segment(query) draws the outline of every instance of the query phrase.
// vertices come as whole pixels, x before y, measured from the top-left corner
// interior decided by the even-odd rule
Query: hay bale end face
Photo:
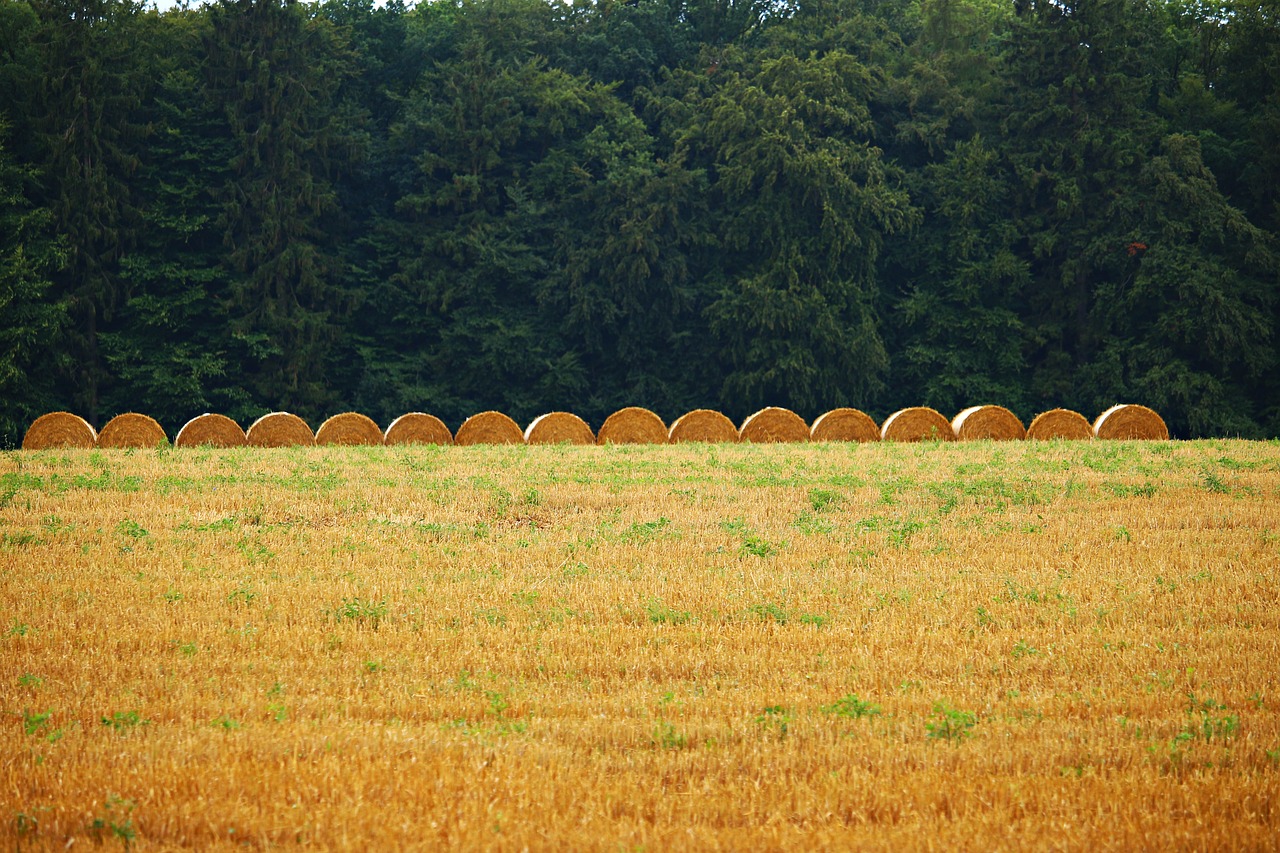
[[[740,440],[738,430],[728,418],[717,410],[697,409],[683,415],[672,424],[669,433],[669,441],[673,443],[692,442],[735,443]]]
[[[247,443],[252,446],[271,448],[277,447],[310,446],[315,445],[315,437],[310,427],[298,416],[285,412],[274,412],[261,417],[251,425],[247,433]]]
[[[934,409],[926,407],[911,407],[897,411],[885,421],[881,429],[881,438],[885,441],[915,442],[924,441],[954,441],[956,437],[951,424],[946,418]]]
[[[977,440],[1023,440],[1026,436],[1026,429],[1020,419],[1008,409],[1000,406],[985,405],[967,408],[958,414],[951,422],[952,429],[958,440],[964,441]]]
[[[384,443],[388,445],[414,444],[435,445],[452,445],[454,440],[452,434],[444,423],[436,416],[419,412],[405,413],[396,419],[388,426],[384,436]]]
[[[793,411],[778,407],[767,407],[747,417],[739,431],[740,440],[745,442],[760,443],[796,443],[809,441],[810,433],[808,425]]]
[[[40,450],[58,448],[68,448],[91,449],[96,445],[97,433],[89,423],[79,416],[66,412],[53,412],[38,417],[26,431],[22,444],[23,450]]]
[[[97,447],[107,449],[154,448],[167,442],[167,435],[159,423],[149,416],[136,413],[124,413],[112,418],[100,431],[97,438]]]
[[[880,442],[880,430],[872,418],[860,410],[851,408],[837,408],[822,415],[815,420],[810,430],[810,441]]]
[[[1044,412],[1036,416],[1028,427],[1026,436],[1027,440],[1051,440],[1055,439],[1074,440],[1093,440],[1093,427],[1083,415],[1071,410],[1058,408]]]
[[[1093,426],[1093,435],[1099,439],[1124,440],[1169,440],[1170,436],[1167,426],[1159,414],[1145,406],[1130,404],[1115,405],[1104,412],[1098,417]]]
[[[639,407],[627,407],[611,414],[603,423],[597,435],[597,444],[667,444],[669,439],[668,428],[658,415],[650,410]]]
[[[222,414],[205,413],[190,420],[183,426],[175,438],[175,447],[192,447],[205,446],[217,448],[243,447],[247,442],[245,431],[232,419]]]
[[[552,412],[540,416],[530,423],[523,435],[526,443],[532,445],[557,444],[592,445],[596,444],[596,438],[587,423],[576,415],[566,412]]]
[[[510,445],[524,443],[524,435],[514,420],[500,412],[488,411],[471,416],[459,427],[454,440],[455,445],[464,446],[483,444]]]
[[[378,446],[384,443],[383,432],[372,419],[362,414],[353,411],[332,416],[322,423],[315,436],[315,445],[370,446]]]

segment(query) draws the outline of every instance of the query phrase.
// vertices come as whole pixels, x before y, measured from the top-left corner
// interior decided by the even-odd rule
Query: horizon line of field
[[[214,447],[369,446],[411,444],[462,445],[572,444],[577,445],[707,443],[898,442],[992,440],[1169,440],[1169,430],[1160,415],[1148,407],[1121,403],[1104,411],[1091,423],[1075,410],[1054,409],[1041,413],[1026,427],[1010,410],[996,405],[971,406],[949,420],[935,409],[921,406],[898,410],[879,425],[857,408],[834,408],[809,424],[789,409],[769,406],[747,417],[739,427],[717,410],[695,409],[666,425],[656,413],[642,407],[626,407],[607,417],[597,433],[579,416],[557,410],[534,419],[523,431],[509,415],[489,410],[469,417],[453,434],[438,417],[422,412],[410,412],[392,421],[384,431],[366,415],[351,411],[330,417],[315,432],[302,418],[287,412],[273,412],[259,418],[246,430],[226,415],[206,413],[190,419],[172,440],[175,447]],[[25,450],[64,448],[152,448],[169,444],[169,437],[154,418],[133,412],[116,415],[98,432],[82,418],[69,412],[51,412],[36,419],[26,432],[22,446]]]

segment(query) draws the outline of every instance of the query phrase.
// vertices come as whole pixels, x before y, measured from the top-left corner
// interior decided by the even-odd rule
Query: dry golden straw
[[[414,444],[453,445],[453,436],[444,423],[436,416],[420,412],[411,412],[398,417],[388,426],[384,436],[384,443],[388,445]]]
[[[38,417],[30,426],[24,436],[22,447],[27,450],[38,450],[54,448],[74,448],[89,449],[95,446],[98,435],[88,422],[76,415],[66,412],[53,412]]]
[[[205,413],[190,420],[181,428],[174,441],[175,447],[188,447],[207,446],[219,448],[243,447],[247,442],[245,431],[232,419],[222,414]]]
[[[804,420],[791,410],[778,407],[767,407],[747,417],[739,431],[741,441],[756,443],[793,443],[809,441],[810,431]]]
[[[669,439],[668,428],[657,414],[647,409],[639,407],[627,407],[611,414],[601,426],[597,436],[597,444],[666,444]]]
[[[872,418],[860,410],[852,408],[837,408],[822,415],[814,421],[810,431],[810,441],[834,441],[875,442],[880,441],[880,430]]]
[[[261,417],[251,425],[247,433],[248,445],[263,447],[311,446],[315,444],[315,438],[309,426],[298,416],[285,412],[274,412]]]
[[[669,433],[669,442],[674,443],[690,442],[735,443],[741,440],[736,427],[727,417],[718,411],[703,409],[698,409],[684,414],[672,424]]]
[[[958,440],[1023,440],[1026,436],[1026,428],[1018,417],[1006,408],[994,405],[973,406],[962,411],[952,421],[952,429]]]
[[[353,411],[332,416],[326,420],[316,432],[315,441],[316,445],[349,445],[378,446],[384,443],[382,431],[373,420],[365,415]]]
[[[529,444],[561,444],[594,445],[597,441],[588,424],[576,415],[566,412],[552,412],[540,416],[530,423],[524,433],[524,441]]]
[[[159,423],[149,416],[136,413],[124,413],[113,418],[103,427],[98,436],[97,447],[110,449],[131,448],[153,448],[167,441],[167,436]]]
[[[1112,407],[1101,414],[1093,424],[1093,435],[1099,439],[1140,440],[1168,440],[1170,436],[1167,426],[1161,416],[1151,409],[1141,405],[1121,404]]]
[[[926,407],[911,407],[897,411],[885,421],[881,429],[882,440],[888,441],[915,442],[931,440],[946,441],[955,441],[955,435],[950,422],[936,410]]]
[[[505,414],[495,411],[486,411],[469,417],[459,428],[455,437],[455,444],[460,446],[479,445],[493,445],[524,444],[524,435],[515,421]]]
[[[1059,408],[1044,412],[1036,416],[1028,427],[1026,438],[1030,440],[1050,440],[1054,439],[1077,440],[1091,440],[1093,436],[1093,427],[1082,414],[1071,410]]]

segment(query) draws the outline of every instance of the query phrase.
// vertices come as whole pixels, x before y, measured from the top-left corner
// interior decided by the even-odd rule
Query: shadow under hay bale
[[[514,420],[501,412],[487,411],[470,416],[459,428],[455,436],[454,443],[459,446],[482,445],[511,445],[524,443],[524,435]]]
[[[838,408],[825,413],[815,420],[810,430],[810,441],[877,442],[881,440],[879,428],[871,417],[860,410],[851,408]]]
[[[697,409],[684,414],[671,425],[669,436],[669,443],[698,442],[723,443],[737,443],[740,439],[738,430],[728,418],[717,410]]]
[[[627,407],[611,414],[601,426],[597,436],[597,444],[667,444],[669,439],[668,428],[658,415],[650,410],[639,407]]]
[[[450,445],[454,443],[453,435],[439,418],[433,415],[419,412],[411,412],[398,417],[388,426],[384,436],[384,444],[389,445],[415,444],[432,445]]]
[[[1101,414],[1093,424],[1094,438],[1116,440],[1168,440],[1170,436],[1167,426],[1161,416],[1153,410],[1142,405],[1123,404],[1112,407]]]
[[[1026,436],[1027,440],[1051,440],[1055,439],[1074,440],[1093,440],[1093,427],[1083,415],[1071,410],[1059,408],[1044,412],[1036,416],[1028,427]]]
[[[136,413],[124,413],[113,418],[99,431],[96,447],[106,449],[153,448],[167,442],[167,435],[159,423],[149,416]]]
[[[739,431],[740,441],[755,443],[789,443],[808,442],[810,435],[809,427],[797,414],[788,409],[777,407],[766,407],[745,419]]]
[[[381,446],[384,442],[382,431],[372,419],[360,413],[348,412],[332,416],[322,423],[315,436],[315,443],[319,446]]]
[[[552,412],[540,416],[530,423],[524,433],[525,442],[532,445],[557,444],[595,445],[596,439],[588,424],[576,415],[566,412]]]
[[[1018,417],[1007,408],[993,405],[985,405],[967,408],[958,414],[951,423],[952,429],[958,440],[964,441],[979,440],[1023,440],[1026,436],[1026,428]]]
[[[247,443],[252,446],[268,448],[302,446],[314,446],[315,438],[310,427],[298,416],[285,412],[274,412],[261,417],[252,424],[247,432]]]
[[[174,440],[175,447],[192,447],[205,446],[217,448],[226,448],[241,447],[247,444],[246,432],[233,420],[225,415],[210,413],[205,413],[189,420],[180,430]]]
[[[26,431],[22,444],[23,450],[38,450],[60,448],[92,449],[96,445],[97,433],[89,423],[79,416],[66,412],[53,412],[38,417]]]
[[[926,407],[910,407],[894,413],[883,424],[881,430],[882,441],[916,442],[925,441],[954,441],[956,437],[950,422],[936,410]]]

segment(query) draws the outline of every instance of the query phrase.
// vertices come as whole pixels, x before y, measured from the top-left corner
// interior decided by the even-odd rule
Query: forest
[[[668,421],[693,407],[716,407],[736,420],[765,405],[789,406],[808,420],[834,406],[857,406],[879,419],[903,405],[930,405],[949,416],[969,405],[999,403],[1026,419],[1058,405],[1093,415],[1120,401],[1158,409],[1176,436],[1280,437],[1280,9],[1275,0],[466,0],[375,5],[371,0],[226,0],[159,11],[135,0],[0,0],[0,447],[13,447],[36,415],[65,408],[99,426],[117,412],[146,412],[171,433],[200,412],[222,412],[242,422],[276,409],[311,420],[354,409],[384,424],[406,411],[430,411],[454,427],[472,413],[497,408],[523,423],[548,410],[571,410],[595,425],[621,406],[648,406]]]

